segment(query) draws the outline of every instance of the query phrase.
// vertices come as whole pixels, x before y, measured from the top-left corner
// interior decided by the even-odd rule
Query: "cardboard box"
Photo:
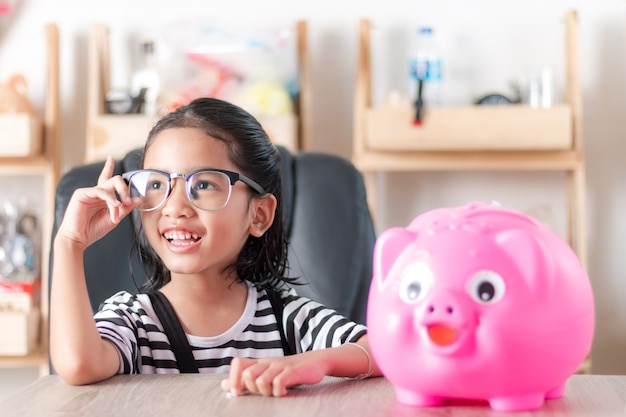
[[[36,117],[26,113],[8,113],[6,114],[0,114],[0,157],[24,157],[37,155],[41,154],[42,148],[42,128],[41,123]]]
[[[24,356],[29,354],[36,350],[39,340],[40,312],[38,308],[34,308],[27,312],[13,311],[0,311],[0,355],[5,356]]]
[[[20,292],[0,292],[0,312],[10,311],[15,312],[27,312],[34,308],[35,304],[32,296],[26,292]]]
[[[536,109],[520,105],[459,107],[423,109],[423,123],[419,126],[413,126],[414,111],[412,107],[404,104],[396,106],[388,105],[367,111],[364,128],[367,147],[372,150],[389,151],[459,151],[478,150],[482,151],[565,150],[572,149],[573,110],[568,105],[556,105],[550,108]]]
[[[41,294],[41,280],[39,278],[32,282],[25,282],[2,280],[0,277],[0,311],[13,310],[18,310],[26,311],[35,306],[39,305]],[[21,306],[19,308],[15,306]]]

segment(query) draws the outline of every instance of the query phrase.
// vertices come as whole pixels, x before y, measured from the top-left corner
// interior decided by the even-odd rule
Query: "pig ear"
[[[496,236],[496,241],[504,251],[516,265],[520,273],[528,286],[538,296],[550,294],[550,288],[554,278],[554,272],[553,261],[545,247],[534,235],[525,230],[517,229],[513,229],[500,232]]]
[[[394,264],[400,255],[408,245],[416,239],[417,234],[401,227],[395,227],[387,230],[380,234],[375,244],[373,265],[374,271],[374,275],[378,282],[379,286],[383,286]]]

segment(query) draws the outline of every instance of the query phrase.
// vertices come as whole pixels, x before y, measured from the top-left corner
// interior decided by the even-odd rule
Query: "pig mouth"
[[[449,325],[439,324],[427,326],[427,333],[429,338],[435,345],[440,346],[448,346],[452,344],[457,340],[459,333],[458,329]]]

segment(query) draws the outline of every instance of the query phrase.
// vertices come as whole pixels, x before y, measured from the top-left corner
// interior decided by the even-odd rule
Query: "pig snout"
[[[463,344],[473,332],[475,325],[473,317],[474,313],[471,305],[464,300],[465,296],[454,292],[444,292],[442,293],[434,294],[424,300],[421,306],[416,312],[416,324],[422,336],[428,344],[437,348],[452,348]]]

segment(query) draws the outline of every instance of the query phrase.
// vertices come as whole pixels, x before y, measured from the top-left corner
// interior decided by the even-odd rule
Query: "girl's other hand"
[[[114,171],[115,163],[113,158],[109,156],[106,161],[98,180],[97,186],[77,189],[70,200],[62,222],[57,233],[56,240],[65,239],[72,244],[84,249],[108,233],[140,203],[132,200],[125,181],[119,176],[112,176]],[[120,199],[117,199],[116,192]]]
[[[287,394],[287,388],[302,384],[315,384],[321,381],[327,373],[316,356],[316,352],[307,352],[307,353],[284,357],[258,359],[240,358],[234,358],[231,363],[229,378],[222,381],[222,388],[232,396],[237,396],[247,392],[267,396],[283,396]]]

